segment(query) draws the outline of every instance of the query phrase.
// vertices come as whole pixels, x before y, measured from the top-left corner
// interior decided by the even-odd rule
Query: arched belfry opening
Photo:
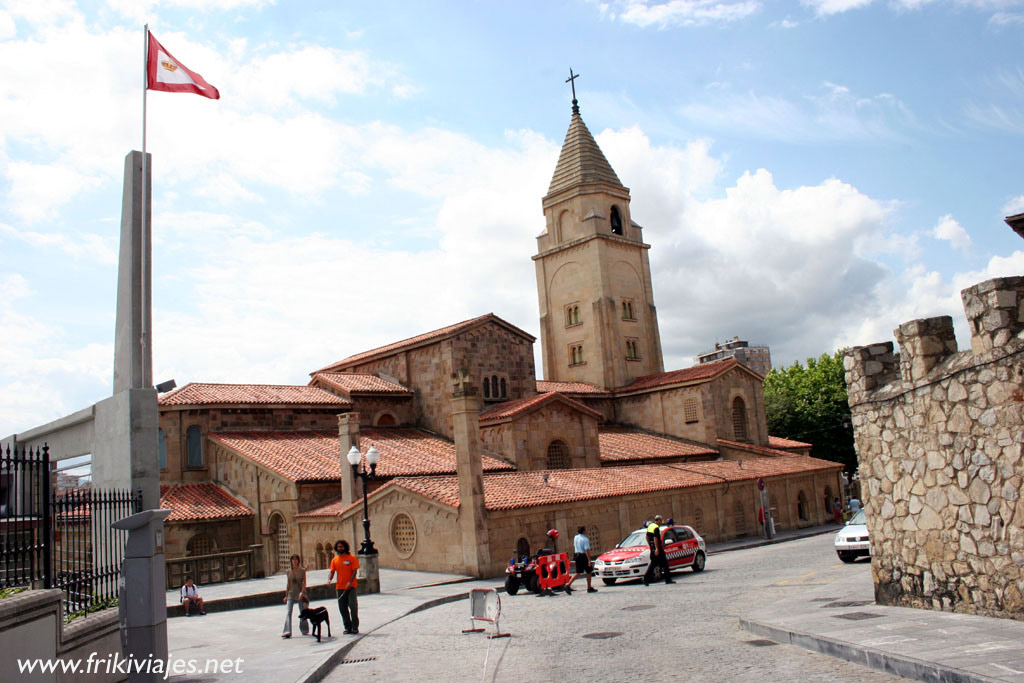
[[[623,229],[621,215],[616,205],[611,207],[610,217],[611,233],[617,235],[623,235]]]

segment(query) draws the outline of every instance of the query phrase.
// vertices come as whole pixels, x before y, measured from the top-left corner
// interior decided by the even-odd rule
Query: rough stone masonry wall
[[[1024,505],[1021,500],[1024,467],[1024,276],[989,280],[961,292],[971,332],[971,351],[958,353],[950,316],[918,320],[903,324],[894,332],[901,349],[897,357],[891,342],[849,349],[844,360],[872,548],[872,573],[878,603],[987,615],[1024,620]]]

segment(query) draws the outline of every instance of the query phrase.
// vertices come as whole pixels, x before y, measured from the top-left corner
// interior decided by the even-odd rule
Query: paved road
[[[751,645],[758,637],[739,629],[738,616],[756,603],[765,604],[821,587],[851,572],[862,573],[869,582],[870,565],[864,561],[851,566],[840,563],[833,552],[831,534],[777,545],[710,556],[705,573],[677,572],[675,585],[658,584],[647,587],[634,583],[607,587],[597,582],[598,594],[578,593],[541,598],[530,594],[502,597],[502,630],[513,633],[512,638],[489,640],[479,634],[463,635],[460,630],[469,626],[467,600],[440,606],[403,618],[363,638],[346,656],[350,663],[339,665],[325,680],[338,683],[366,680],[531,681],[624,681],[677,680],[691,678],[708,681],[892,681],[898,678],[837,659],[786,645]],[[601,640],[584,636],[605,631],[622,634]]]

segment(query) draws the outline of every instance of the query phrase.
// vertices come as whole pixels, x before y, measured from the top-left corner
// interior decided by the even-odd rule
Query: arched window
[[[734,398],[732,406],[732,417],[735,439],[738,441],[748,441],[747,419],[745,403],[741,397],[738,396]]]
[[[191,537],[187,543],[186,552],[187,556],[200,556],[213,554],[217,552],[216,544],[213,538],[205,534],[198,534]]]
[[[807,497],[804,491],[800,490],[797,497],[797,508],[798,518],[802,521],[809,521],[808,510]]]
[[[158,428],[158,461],[159,469],[163,470],[167,468],[166,443],[166,434],[162,428]]]
[[[578,306],[573,306],[573,324],[580,324],[580,312]]]
[[[282,516],[275,512],[271,517],[269,526],[271,534],[270,540],[271,550],[270,556],[271,564],[271,573],[285,572],[290,565],[290,554],[288,529]]]
[[[547,451],[547,469],[570,469],[569,451],[568,447],[563,441],[555,440],[549,444]]]
[[[492,393],[494,398],[498,398],[498,391],[499,383],[497,375],[492,375],[491,380],[491,385]]]
[[[516,554],[517,558],[529,557],[530,552],[530,546],[529,542],[525,537],[521,537],[517,542],[516,547]]]
[[[693,514],[693,523],[692,525],[699,534],[704,535],[705,531],[704,521],[704,517],[702,509],[696,508]]]
[[[392,415],[388,413],[384,413],[378,417],[376,422],[376,426],[382,427],[389,426],[396,426],[397,424],[396,418]]]
[[[503,376],[500,380],[500,398],[507,398],[507,384],[506,380]]]
[[[484,377],[483,384],[483,394],[485,399],[490,398],[490,381],[488,377]]]
[[[326,554],[323,543],[317,543],[315,551],[316,563],[316,569],[320,570],[327,568],[328,563]]]
[[[187,465],[191,468],[199,468],[204,466],[202,447],[202,432],[200,426],[194,425],[188,428],[186,432],[187,452]]]
[[[591,525],[586,532],[591,545],[591,556],[595,557],[600,554],[601,543],[599,526]]]
[[[610,214],[610,222],[612,234],[619,235],[623,235],[623,229],[621,216],[616,206],[612,206]]]

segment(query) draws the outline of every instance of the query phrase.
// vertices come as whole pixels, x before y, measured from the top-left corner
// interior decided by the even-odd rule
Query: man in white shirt
[[[855,514],[860,511],[862,506],[861,501],[855,497],[851,497],[848,502],[849,510],[850,508],[851,513]]]
[[[181,599],[184,604],[186,616],[191,616],[190,611],[194,605],[199,608],[199,614],[205,615],[204,602],[202,598],[198,596],[197,588],[194,584],[191,576],[187,576],[181,590]]]
[[[587,536],[585,527],[581,526],[578,529],[578,534],[573,538],[574,552],[575,572],[566,587],[567,592],[571,592],[571,586],[575,579],[582,574],[586,576],[587,588],[587,593],[597,593],[596,589],[592,587],[592,564],[590,556],[590,542]]]

